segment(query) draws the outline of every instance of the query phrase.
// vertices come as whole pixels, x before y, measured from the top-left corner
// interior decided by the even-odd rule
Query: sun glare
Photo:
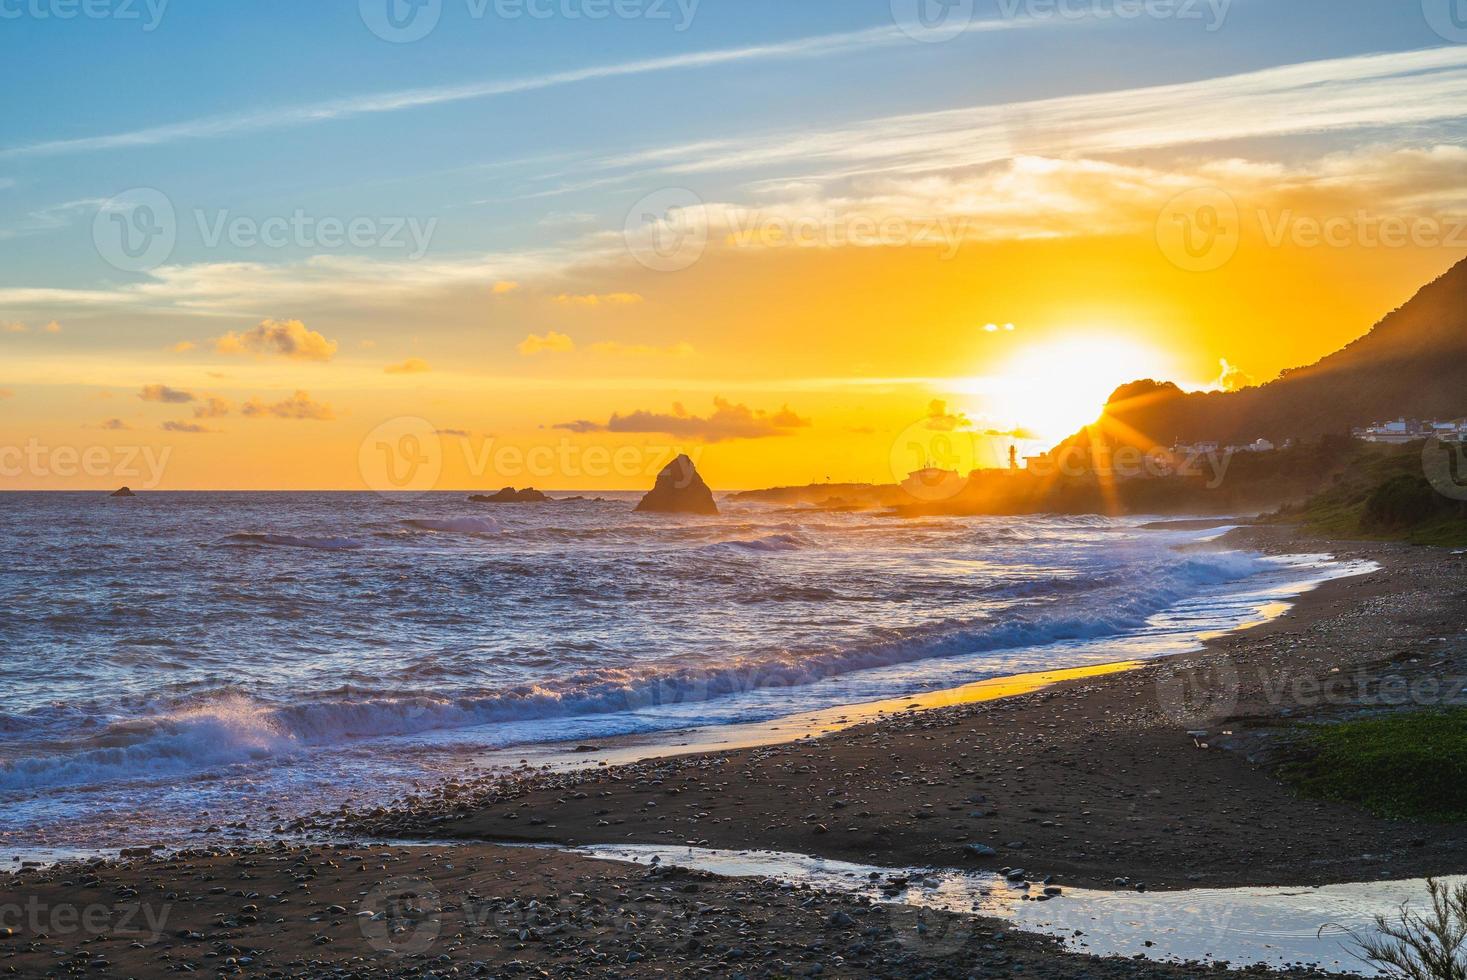
[[[1095,421],[1112,392],[1123,383],[1147,377],[1175,378],[1174,364],[1168,355],[1152,347],[1118,338],[1068,337],[1022,350],[999,371],[993,391],[993,412],[1015,427],[1033,432],[1039,441],[1053,443]]]

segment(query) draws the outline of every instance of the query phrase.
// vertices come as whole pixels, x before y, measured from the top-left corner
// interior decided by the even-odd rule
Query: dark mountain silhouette
[[[1455,419],[1467,415],[1467,263],[1466,259],[1419,291],[1410,301],[1381,320],[1366,335],[1312,365],[1289,370],[1270,383],[1231,392],[1185,393],[1171,383],[1143,379],[1118,388],[1107,404],[1098,429],[1111,445],[1170,446],[1174,441],[1243,444],[1262,437],[1279,444],[1285,439],[1312,440],[1328,434],[1346,434],[1351,428],[1400,417]],[[1087,445],[1090,437],[1084,430],[1062,445]]]

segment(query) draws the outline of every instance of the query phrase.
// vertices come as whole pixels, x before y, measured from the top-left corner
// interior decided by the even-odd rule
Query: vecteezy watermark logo
[[[1238,207],[1230,195],[1216,187],[1202,187],[1178,194],[1165,204],[1158,216],[1155,230],[1156,240],[1163,255],[1178,268],[1193,272],[1206,272],[1221,268],[1236,255],[1240,240],[1240,220]]]
[[[707,211],[703,201],[695,192],[685,188],[667,188],[652,193],[637,201],[627,215],[624,230],[624,240],[629,252],[638,263],[653,271],[664,272],[681,271],[694,265],[703,255],[708,245],[709,232]]]
[[[940,426],[931,416],[904,429],[892,444],[889,458],[892,476],[910,496],[921,501],[932,502],[950,499],[959,493],[968,485],[969,475],[977,466],[977,443],[972,432],[960,428]]]
[[[154,489],[161,483],[172,454],[172,446],[129,445],[55,446],[44,444],[33,436],[23,445],[0,445],[0,480],[89,478],[123,481],[138,489]]]
[[[1224,24],[1233,0],[998,0],[1000,14],[1007,19],[1023,18],[1033,21],[1060,19],[1066,21],[1094,20],[1098,21],[1147,19],[1202,23],[1207,32],[1217,32]]]
[[[112,197],[99,208],[93,224],[93,241],[98,254],[107,262],[119,270],[131,272],[148,272],[166,263],[171,256],[177,240],[177,225],[176,214],[171,198],[155,188],[135,188]]]
[[[1447,498],[1457,500],[1467,500],[1467,446],[1459,442],[1446,442],[1434,436],[1427,440],[1423,448],[1423,470],[1428,480],[1437,491]]]
[[[203,247],[214,249],[226,243],[237,249],[269,248],[278,249],[293,247],[315,251],[339,250],[349,246],[358,249],[381,249],[403,252],[410,261],[420,260],[427,254],[438,224],[436,216],[425,221],[416,217],[359,215],[348,218],[312,215],[297,207],[290,215],[276,215],[261,219],[244,215],[233,215],[226,209],[209,213],[201,209],[194,210],[194,217]]]
[[[1380,248],[1393,249],[1416,248],[1446,248],[1457,250],[1467,248],[1467,219],[1411,215],[1380,215],[1361,209],[1351,214],[1320,217],[1298,214],[1289,208],[1275,214],[1259,210],[1258,217],[1266,244],[1273,249],[1287,245],[1298,248]]]
[[[887,905],[890,926],[897,942],[903,947],[928,960],[951,956],[962,949],[973,935],[973,919],[943,911],[905,904],[899,900]]]
[[[476,21],[491,19],[498,21],[536,20],[601,21],[612,19],[671,23],[674,32],[683,33],[691,27],[701,0],[463,0],[466,18]],[[407,43],[423,39],[438,26],[443,13],[443,0],[359,0],[359,10],[362,20],[375,35],[393,43]]]
[[[444,468],[441,436],[429,421],[415,417],[399,417],[385,422],[373,429],[363,440],[359,448],[359,471],[366,486],[377,493],[404,495],[419,495],[434,489]]]
[[[1230,658],[1223,657],[1205,664],[1163,668],[1156,678],[1156,691],[1159,704],[1164,713],[1176,723],[1190,729],[1199,729],[1229,717],[1237,706],[1241,681],[1238,670]]]
[[[936,43],[946,41],[961,35],[975,20],[975,0],[891,0],[890,7],[894,22],[903,33],[915,40],[928,43]]]
[[[410,43],[424,38],[436,28],[442,13],[443,0],[359,0],[359,14],[364,24],[379,38],[392,43]]]
[[[424,878],[402,877],[385,881],[362,898],[359,917],[362,935],[373,948],[397,957],[405,957],[425,953],[435,943],[442,929],[442,917],[439,896],[433,883]]]
[[[131,936],[157,941],[162,935],[172,909],[171,904],[132,903],[121,905],[94,903],[83,906],[71,903],[48,903],[31,894],[23,903],[10,901],[0,903],[0,935],[12,934],[16,930],[24,929],[34,936],[67,937],[80,935],[116,938]]]
[[[1460,43],[1467,42],[1467,0],[1422,0],[1423,13],[1428,24],[1432,30],[1445,40]]]
[[[125,22],[138,21],[146,34],[159,28],[170,0],[0,0],[0,20],[18,20],[24,18],[39,20],[72,20],[80,17],[91,20],[113,20]]]

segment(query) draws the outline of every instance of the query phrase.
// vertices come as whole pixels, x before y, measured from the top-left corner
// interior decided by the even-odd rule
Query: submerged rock
[[[715,515],[719,512],[710,489],[698,473],[691,459],[686,454],[680,455],[665,467],[658,476],[654,487],[642,500],[636,508],[637,512]]]

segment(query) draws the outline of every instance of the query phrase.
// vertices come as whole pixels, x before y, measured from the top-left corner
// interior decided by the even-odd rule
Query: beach
[[[691,911],[711,936],[694,948],[652,931],[636,945],[587,938],[545,960],[557,945],[469,932],[430,951],[467,970],[540,969],[635,975],[712,968],[715,974],[806,975],[814,965],[831,975],[912,975],[915,962],[941,976],[1041,963],[1046,976],[1172,976],[1167,967],[1115,960],[1100,964],[992,920],[972,919],[980,933],[1007,936],[928,953],[891,937],[885,914],[848,896],[801,895],[764,880],[696,877],[697,901],[642,868],[595,862],[563,849],[593,844],[665,845],[671,864],[679,848],[773,850],[887,868],[935,867],[1007,874],[1054,886],[1139,891],[1397,880],[1467,872],[1467,839],[1457,827],[1378,819],[1353,806],[1303,798],[1273,774],[1301,722],[1391,709],[1406,700],[1460,697],[1467,649],[1455,640],[1463,556],[1436,549],[1336,542],[1329,549],[1340,559],[1374,562],[1376,571],[1323,583],[1275,618],[1210,639],[1199,650],[1125,669],[979,695],[935,694],[871,718],[852,708],[853,724],[743,748],[652,756],[625,763],[615,743],[565,745],[578,767],[500,769],[456,776],[410,797],[303,817],[289,832],[356,843],[345,851],[316,850],[338,866],[310,883],[314,905],[295,903],[296,922],[255,962],[306,973],[351,949],[383,973],[425,963],[364,946],[356,916],[371,889],[402,875],[428,877],[441,893],[536,896],[576,894],[677,918]],[[183,858],[154,857],[98,867],[92,884],[76,866],[32,870],[6,883],[7,893],[44,894],[47,902],[113,899],[129,892],[203,893],[186,907],[206,939],[182,943],[173,931],[162,942],[195,959],[219,944],[265,947],[257,923],[239,923],[227,905],[282,889],[281,876],[302,854],[293,843],[259,841]],[[1296,552],[1318,546],[1282,527],[1232,530],[1238,547]],[[50,942],[20,931],[8,940],[0,970],[55,956]],[[837,910],[858,921],[870,955],[853,954]],[[728,952],[737,941],[760,948],[747,966]],[[368,857],[403,839],[430,846],[393,849],[393,862]],[[725,902],[737,910],[731,923],[701,908]],[[559,845],[536,849],[493,847],[492,843]],[[107,951],[120,965],[131,954],[112,945]]]
[[[1011,698],[909,713],[821,738],[741,751],[653,760],[630,767],[494,780],[365,824],[384,833],[567,843],[611,842],[694,843],[717,847],[761,847],[899,865],[1015,865],[1077,883],[1106,884],[1123,877],[1149,886],[1303,884],[1467,871],[1467,838],[1458,829],[1376,820],[1350,807],[1300,799],[1267,770],[1268,749],[1288,725],[1352,708],[1362,678],[1447,679],[1467,676],[1467,648],[1447,641],[1457,633],[1456,581],[1467,559],[1429,550],[1371,546],[1339,553],[1381,562],[1380,572],[1323,584],[1278,619],[1210,641],[1201,652]],[[976,863],[962,848],[973,841],[995,848],[996,856]],[[1254,539],[1278,538],[1258,529]]]

